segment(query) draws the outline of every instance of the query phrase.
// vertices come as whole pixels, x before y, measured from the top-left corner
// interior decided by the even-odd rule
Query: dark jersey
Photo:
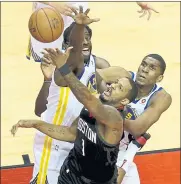
[[[65,163],[67,163],[71,171],[91,180],[91,181],[103,183],[109,181],[114,176],[116,169],[116,164],[119,148],[119,144],[115,145],[110,145],[103,140],[97,129],[97,126],[96,119],[90,116],[89,112],[85,109],[83,109],[80,115],[80,118],[78,123],[77,132],[77,137],[74,144],[74,148],[70,151],[69,155],[66,160]]]

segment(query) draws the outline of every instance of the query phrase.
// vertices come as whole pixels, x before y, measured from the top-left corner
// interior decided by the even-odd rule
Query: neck
[[[77,76],[79,76],[81,73],[84,67],[84,63],[80,62],[82,63],[79,63],[75,69],[74,68],[73,73]]]
[[[138,85],[138,94],[137,98],[139,98],[149,95],[149,94],[153,88],[155,84],[147,86],[142,86]]]
[[[96,94],[96,97],[100,99],[100,100],[103,104],[112,106],[119,110],[123,110],[124,109],[124,105],[121,104],[121,106],[119,102],[119,104],[117,103],[112,103],[108,102],[102,98],[101,99],[101,95],[100,94]]]

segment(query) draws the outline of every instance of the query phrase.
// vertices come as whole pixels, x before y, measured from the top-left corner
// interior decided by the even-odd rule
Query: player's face
[[[128,79],[126,78],[123,78],[119,79],[116,83],[112,83],[107,89],[107,90],[102,93],[100,97],[106,104],[115,105],[115,106],[118,105],[118,106],[122,104],[125,105],[130,102],[129,101],[127,98],[127,96],[129,92],[132,88]]]
[[[89,33],[87,29],[85,27],[84,32],[84,36],[83,49],[82,54],[83,52],[84,60],[85,62],[90,60],[91,50],[92,52],[92,47],[91,38]]]
[[[153,85],[158,82],[159,82],[163,79],[163,75],[161,75],[161,70],[159,61],[158,61],[155,59],[151,57],[148,57],[144,59],[138,69],[137,75],[136,78],[136,82],[138,85],[145,86]]]

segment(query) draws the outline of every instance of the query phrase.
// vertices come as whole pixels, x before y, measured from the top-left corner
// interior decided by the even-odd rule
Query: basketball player
[[[68,38],[70,34],[72,27],[74,26],[71,26],[71,28],[67,29],[71,24],[74,20],[70,17],[66,15],[69,13],[72,13],[72,8],[77,10],[80,5],[83,6],[83,9],[87,9],[89,3],[85,2],[34,2],[33,5],[33,11],[35,11],[38,9],[46,7],[53,8],[57,9],[60,12],[64,22],[64,32],[66,29],[66,33],[63,39],[63,33],[56,41],[49,43],[42,43],[38,41],[31,36],[29,42],[29,44],[26,56],[28,60],[32,56],[35,61],[37,62],[41,62],[42,52],[44,48],[62,48],[62,44],[63,45],[63,49],[66,49]],[[85,38],[84,43],[83,54],[87,55],[87,60],[89,55],[87,53],[91,51],[92,47],[91,40],[92,31],[87,25],[86,30],[88,31],[89,35],[89,37],[86,32],[85,34],[87,35]],[[95,60],[96,66],[98,69],[109,67],[110,65],[105,59],[93,56]],[[65,37],[66,34],[66,38]]]
[[[94,68],[94,70],[99,69],[106,68],[110,66],[110,64],[104,59],[96,56],[92,54],[92,44],[91,40],[92,34],[92,30],[86,25],[84,29],[84,34],[83,49],[82,53],[84,57],[84,61],[86,69],[87,68]],[[52,78],[52,74],[54,70],[54,68],[52,64],[48,64],[42,61],[41,66],[42,71],[44,76],[44,81],[41,89],[40,90],[36,100],[35,107],[35,113],[38,117],[39,116],[46,110],[47,106],[46,107],[48,94],[49,93],[49,89]],[[63,44],[63,50],[64,50],[70,46],[70,35],[73,28],[75,24],[75,22],[73,22],[64,32],[64,34],[63,39],[64,37]],[[98,91],[100,90],[99,88]],[[47,72],[47,76],[46,74]]]
[[[79,117],[72,126],[68,127],[63,126],[59,126],[36,120],[22,120],[12,128],[12,134],[14,134],[19,126],[29,128],[33,127],[46,134],[56,139],[63,141],[74,142],[74,147],[70,152],[61,169],[58,181],[61,184],[83,184],[88,183],[103,184],[109,184],[116,183],[117,177],[116,161],[117,159],[119,144],[123,131],[123,118],[120,111],[117,110],[120,106],[125,105],[132,101],[137,95],[137,87],[132,79],[124,78],[120,79],[115,83],[111,84],[107,91],[105,91],[100,95],[99,99],[92,95],[85,85],[81,83],[71,71],[69,66],[66,62],[70,52],[70,48],[68,48],[66,52],[63,54],[60,50],[46,49],[52,61],[58,69],[60,77],[63,77],[74,95],[76,96],[77,100],[84,105]]]
[[[71,18],[67,16],[66,15],[67,12],[72,12],[71,8],[76,7],[78,8],[81,4],[85,10],[87,7],[88,3],[86,2],[47,2],[33,2],[33,12],[37,10],[38,9],[46,7],[53,8],[55,8],[60,12],[64,22],[64,30],[73,22],[72,18]],[[31,55],[33,57],[34,61],[38,62],[42,62],[41,61],[42,54],[41,53],[44,48],[60,48],[62,47],[63,35],[61,35],[56,41],[49,43],[43,43],[38,41],[31,36],[29,38],[29,42],[27,51],[26,55],[27,59],[30,59]]]
[[[106,69],[100,70],[99,73],[107,82],[112,83],[117,79],[121,77],[125,77],[132,78],[136,83],[138,87],[138,96],[133,102],[128,105],[127,110],[127,119],[125,120],[124,127],[125,131],[124,134],[124,138],[121,142],[120,145],[117,165],[119,168],[120,179],[122,175],[126,173],[126,175],[124,179],[123,184],[139,184],[140,182],[139,177],[136,166],[132,161],[134,156],[139,149],[134,146],[130,145],[129,156],[125,160],[129,160],[129,163],[125,163],[124,158],[125,152],[131,140],[133,140],[133,137],[138,137],[149,129],[152,125],[158,121],[163,112],[167,110],[171,104],[172,100],[171,96],[161,87],[157,83],[161,82],[166,68],[166,64],[164,60],[160,55],[156,54],[151,54],[144,57],[138,69],[137,73],[129,72],[123,68],[119,67],[114,67]],[[121,183],[118,177],[118,184]]]
[[[35,136],[34,145],[34,153],[35,161],[33,173],[33,178],[31,183],[45,183],[56,184],[58,179],[59,171],[63,163],[69,152],[74,144],[66,142],[54,140],[46,136],[40,132],[37,132]],[[79,115],[81,110],[83,106],[76,98],[67,86],[66,81],[62,78],[59,77],[59,72],[56,68],[52,76],[52,80],[49,88],[47,102],[47,107],[45,111],[41,114],[41,119],[46,122],[51,124],[58,125],[70,126],[75,119]],[[84,60],[82,56],[82,48],[84,36],[84,29],[86,24],[99,20],[97,19],[93,19],[88,18],[86,14],[83,13],[83,9],[81,6],[79,13],[74,17],[75,21],[80,21],[85,18],[81,26],[77,24],[74,25],[70,38],[70,44],[75,47],[71,52],[70,56],[67,63],[75,74],[83,84],[85,84],[92,93],[97,93],[97,82],[96,84],[97,75],[95,75],[95,65],[92,64],[92,62],[86,67],[84,67]],[[46,61],[42,59],[44,64],[50,65]],[[52,65],[49,66],[52,67],[52,71],[54,69]],[[46,67],[42,70],[45,72]],[[48,73],[45,74],[51,76]]]

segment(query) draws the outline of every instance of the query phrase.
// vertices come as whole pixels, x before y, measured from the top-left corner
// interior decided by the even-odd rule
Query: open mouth
[[[84,56],[85,55],[89,55],[90,53],[90,52],[89,48],[83,48],[82,52]]]
[[[103,94],[108,97],[111,95],[112,89],[113,88],[109,88],[105,91],[104,92]]]
[[[142,75],[139,75],[139,78],[144,79],[146,79],[146,77]]]

